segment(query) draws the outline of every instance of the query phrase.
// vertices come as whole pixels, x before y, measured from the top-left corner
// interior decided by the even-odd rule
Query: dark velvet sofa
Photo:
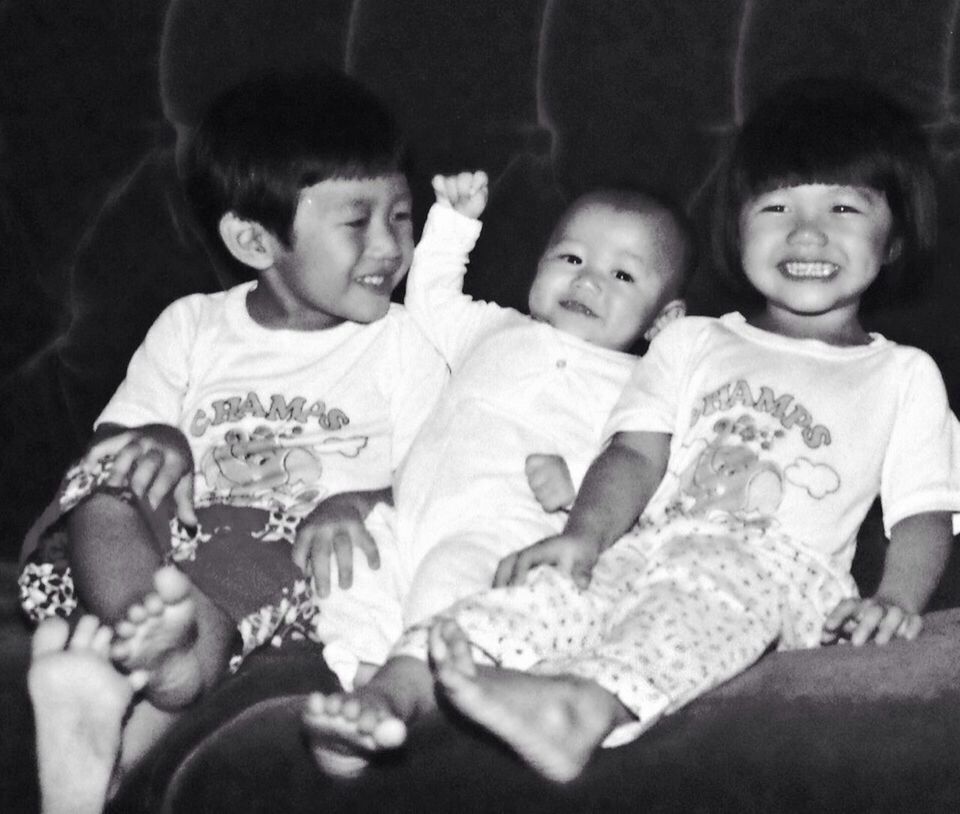
[[[370,85],[396,109],[414,147],[419,214],[430,201],[427,179],[434,172],[480,166],[492,173],[492,198],[468,278],[471,294],[520,307],[542,242],[562,203],[579,190],[601,182],[640,182],[673,196],[704,226],[718,156],[753,101],[783,80],[801,75],[851,74],[874,82],[917,111],[932,139],[941,189],[943,241],[933,283],[919,304],[872,313],[870,327],[931,352],[943,370],[953,407],[960,408],[960,135],[958,29],[960,6],[953,0],[710,0],[515,0],[507,4],[478,0],[156,0],[135,3],[92,1],[70,5],[0,3],[0,75],[13,77],[0,88],[0,223],[9,266],[2,270],[0,407],[8,434],[0,474],[0,812],[37,810],[31,718],[25,690],[29,632],[17,613],[15,577],[19,540],[90,433],[90,424],[122,376],[126,361],[161,308],[178,296],[236,282],[210,256],[195,234],[174,174],[175,128],[190,127],[213,92],[249,72],[322,63],[341,67]],[[564,787],[541,780],[501,746],[448,713],[438,713],[413,727],[408,749],[356,782],[331,781],[314,770],[301,741],[298,718],[304,692],[336,685],[315,648],[262,652],[169,733],[148,762],[124,783],[112,810],[189,812],[356,811],[952,812],[960,810],[960,560],[955,551],[918,642],[768,655],[750,670],[666,719],[633,744],[598,754],[578,780]],[[863,591],[873,590],[883,561],[884,541],[875,509],[863,528],[854,572]],[[706,252],[688,290],[691,311],[714,314],[737,305],[714,281]]]

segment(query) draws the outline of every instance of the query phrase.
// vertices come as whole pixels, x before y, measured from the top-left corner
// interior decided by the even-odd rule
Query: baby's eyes
[[[761,208],[761,212],[781,213],[787,210],[784,204],[767,204]]]
[[[576,255],[567,253],[568,254],[560,254],[559,259],[566,263],[573,265],[579,265],[583,262],[580,257]]]
[[[840,214],[858,214],[862,211],[853,205],[847,204],[835,204],[832,208],[832,212]]]
[[[411,211],[405,210],[399,210],[393,213],[393,219],[396,221],[400,221],[402,222],[411,220],[412,216]]]
[[[634,282],[635,278],[629,273],[623,270],[617,270],[614,275],[616,279],[621,281],[628,282]]]

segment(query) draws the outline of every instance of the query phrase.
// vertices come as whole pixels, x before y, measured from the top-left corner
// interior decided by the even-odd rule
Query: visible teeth
[[[563,308],[571,311],[593,317],[597,315],[593,312],[590,308],[576,300],[566,300],[559,303]]]
[[[379,285],[383,283],[385,279],[385,275],[370,275],[361,278],[361,283],[369,285]]]
[[[830,276],[836,272],[838,268],[836,264],[820,261],[788,261],[783,264],[784,269],[788,276],[806,278],[825,278]]]

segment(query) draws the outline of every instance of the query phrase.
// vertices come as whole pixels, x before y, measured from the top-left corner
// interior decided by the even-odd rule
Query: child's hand
[[[493,587],[521,584],[529,571],[540,565],[550,565],[568,574],[582,590],[589,585],[593,570],[600,553],[599,543],[570,535],[562,534],[539,541],[518,552],[509,555],[500,561],[494,578]]]
[[[917,613],[908,612],[895,603],[875,597],[867,598],[849,598],[841,601],[825,620],[821,637],[821,644],[831,644],[843,639],[849,639],[850,643],[856,646],[862,645],[871,639],[878,645],[886,644],[893,638],[915,639],[922,628],[922,617]]]
[[[576,497],[576,492],[566,463],[561,456],[550,454],[531,454],[525,460],[525,471],[529,486],[543,509],[548,512],[553,512],[570,506]]]
[[[375,542],[365,526],[364,519],[369,505],[352,493],[341,493],[330,497],[320,503],[299,525],[292,552],[293,560],[304,573],[314,577],[316,590],[321,599],[327,597],[331,589],[331,558],[336,559],[340,587],[347,590],[352,584],[354,549],[360,549],[365,555],[370,568],[377,569],[380,564],[379,553]]]
[[[432,179],[432,183],[438,203],[449,206],[464,216],[476,219],[484,211],[488,197],[488,175],[482,171],[475,172],[462,172],[457,175],[447,176],[437,175]]]
[[[180,430],[173,426],[164,424],[151,424],[119,431],[91,445],[80,462],[80,466],[89,471],[104,457],[112,457],[106,484],[113,487],[127,487],[138,497],[146,500],[154,509],[171,494],[178,519],[186,525],[195,527],[198,523],[193,506],[194,463],[188,441]]]

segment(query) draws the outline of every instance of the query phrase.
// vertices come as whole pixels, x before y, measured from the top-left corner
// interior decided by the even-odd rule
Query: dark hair
[[[187,145],[180,167],[187,196],[211,245],[220,246],[219,222],[226,212],[260,223],[287,246],[292,245],[292,227],[302,189],[332,178],[371,178],[406,170],[404,146],[391,113],[372,93],[345,75],[331,70],[328,74],[269,75],[241,83],[218,97],[211,105]]]
[[[870,86],[848,79],[806,79],[787,83],[755,108],[738,134],[721,176],[714,213],[713,250],[720,271],[735,288],[757,296],[748,283],[741,262],[739,220],[743,205],[753,197],[773,189],[810,183],[821,183],[869,187],[884,193],[892,214],[891,241],[900,240],[901,250],[883,269],[861,304],[867,309],[876,303],[916,298],[931,272],[937,235],[936,186],[928,145],[914,118],[908,112]]]

